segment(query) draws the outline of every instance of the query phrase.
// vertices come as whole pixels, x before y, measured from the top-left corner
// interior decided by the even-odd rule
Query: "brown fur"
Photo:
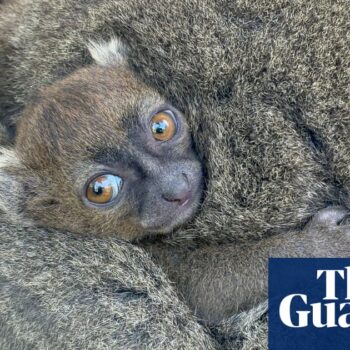
[[[127,208],[123,211],[114,212],[109,215],[100,215],[97,211],[85,206],[77,193],[75,178],[80,179],[79,186],[89,178],[88,164],[93,167],[90,153],[98,148],[123,147],[123,142],[126,138],[126,133],[121,124],[124,111],[130,110],[136,103],[137,99],[143,95],[160,103],[158,96],[150,90],[145,91],[144,87],[133,79],[125,72],[106,71],[97,68],[84,70],[45,90],[40,97],[41,101],[25,111],[18,133],[17,142],[17,152],[26,168],[27,180],[30,184],[25,211],[42,226],[65,229],[75,232],[94,232],[109,233],[115,233],[117,227],[124,238],[136,237],[138,232],[142,231],[142,227],[136,227],[131,217],[124,219]],[[33,168],[33,176],[28,175]],[[93,112],[90,106],[94,106]]]

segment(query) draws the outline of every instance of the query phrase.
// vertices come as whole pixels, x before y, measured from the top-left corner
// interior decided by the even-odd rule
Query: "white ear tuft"
[[[105,66],[122,64],[126,62],[127,54],[127,47],[117,38],[112,38],[109,42],[104,41],[98,42],[90,41],[88,45],[88,49],[91,55],[91,56],[98,65]]]
[[[14,149],[9,148],[5,147],[0,147],[0,170],[11,167],[20,165],[20,161]]]

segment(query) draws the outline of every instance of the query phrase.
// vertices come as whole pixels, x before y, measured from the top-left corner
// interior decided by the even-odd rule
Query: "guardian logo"
[[[350,259],[279,259],[271,258],[269,262],[269,350],[301,350],[305,349],[310,350],[350,350]]]

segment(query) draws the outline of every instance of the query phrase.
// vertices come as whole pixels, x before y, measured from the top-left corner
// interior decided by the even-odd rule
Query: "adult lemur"
[[[115,39],[108,43],[92,46],[92,55],[101,66],[94,65],[80,70],[42,90],[23,112],[18,129],[15,151],[4,150],[2,161],[1,205],[4,210],[4,218],[17,224],[23,221],[37,226],[66,230],[74,233],[107,234],[132,241],[139,240],[146,235],[165,234],[189,220],[198,206],[201,195],[202,174],[200,164],[195,156],[186,122],[183,115],[154,91],[138,80],[128,68],[124,56],[125,48]],[[258,243],[232,244],[221,247],[215,245],[201,246],[194,252],[175,246],[167,248],[160,243],[146,241],[144,246],[157,256],[157,261],[168,272],[185,299],[204,322],[215,324],[236,312],[250,306],[266,297],[266,285],[267,281],[266,264],[269,256],[348,256],[349,244],[347,237],[338,234],[330,235],[328,231],[309,229],[304,234],[287,233],[275,236]],[[327,224],[327,217],[334,215],[329,225],[336,226],[348,213],[342,209],[328,209],[316,221],[316,226],[322,223]]]
[[[1,20],[0,59],[3,76],[1,83],[1,110],[7,116],[16,114],[38,88],[88,63],[84,42],[91,37],[106,37],[118,33],[131,45],[130,60],[133,67],[137,67],[139,76],[165,95],[181,110],[185,111],[194,134],[195,145],[206,167],[207,182],[204,203],[192,230],[182,230],[168,241],[189,244],[194,237],[198,242],[219,243],[222,249],[227,241],[250,241],[266,237],[290,229],[300,230],[301,224],[329,202],[340,201],[339,192],[347,202],[348,166],[348,111],[349,47],[346,35],[348,24],[346,3],[329,1],[325,3],[302,1],[296,4],[284,1],[263,2],[171,1],[152,1],[145,6],[144,1],[133,0],[128,2],[110,1],[87,2],[71,1],[27,1],[6,10]],[[77,305],[75,297],[91,290],[77,287],[70,299],[68,276],[76,276],[67,261],[62,266],[60,277],[62,289],[59,299],[57,289],[48,291],[44,283],[30,284],[30,270],[23,270],[28,282],[15,281],[16,262],[20,261],[23,236],[15,231],[20,243],[11,245],[11,239],[3,240],[11,254],[6,261],[5,280],[20,285],[33,300],[24,305],[35,307],[42,304],[33,302],[36,294],[53,307],[41,312],[55,318],[62,305]],[[15,315],[13,322],[7,322],[7,329],[28,332],[31,340],[42,324],[36,317],[37,323],[22,320],[32,314],[26,306],[15,312],[12,307],[17,294],[7,292],[9,309],[3,315]],[[108,318],[108,325],[118,325],[120,344],[140,344],[138,335],[145,335],[147,328],[143,322],[132,333],[131,320],[126,328],[121,327],[128,319],[125,313],[114,321]],[[68,325],[78,324],[84,329],[85,319],[94,324],[96,312],[68,315],[65,341],[78,338]],[[31,250],[37,249],[34,259],[43,270],[52,269],[37,246],[43,235],[32,233]],[[174,307],[163,320],[182,330],[193,349],[194,339],[179,317],[177,322],[170,322],[176,313]],[[147,324],[159,325],[153,336],[153,346],[170,342],[158,318]],[[240,330],[234,318],[228,339],[249,342],[256,333],[248,331],[235,337]],[[115,263],[115,280],[122,283],[118,276],[125,266],[135,266],[135,257]],[[75,244],[76,261],[86,261],[86,245],[81,253]],[[100,301],[109,295],[107,291],[93,294]],[[198,344],[207,339],[199,329],[197,333]],[[131,267],[128,275],[134,277],[140,270]],[[142,275],[149,281],[153,272],[152,268]],[[55,247],[63,253],[67,247],[62,242]],[[125,310],[131,303],[120,303],[118,310]],[[143,291],[137,288],[130,294],[144,296]],[[136,313],[129,312],[130,320],[145,319],[133,317]],[[182,305],[172,293],[173,304]],[[254,331],[264,325],[252,323]],[[14,339],[9,330],[5,339]],[[145,265],[149,266],[147,257],[142,256]],[[156,297],[158,301],[164,306],[164,299]],[[57,335],[56,327],[51,327],[52,332]],[[245,319],[256,320],[251,314]],[[190,317],[188,325],[195,327]]]

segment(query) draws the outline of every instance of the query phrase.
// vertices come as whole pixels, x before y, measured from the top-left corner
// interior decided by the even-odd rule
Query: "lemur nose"
[[[167,187],[166,185],[167,188],[163,190],[162,197],[167,201],[176,203],[181,206],[187,203],[191,196],[191,192],[187,176],[186,174],[182,174],[178,177],[173,179],[173,180],[168,182]]]

